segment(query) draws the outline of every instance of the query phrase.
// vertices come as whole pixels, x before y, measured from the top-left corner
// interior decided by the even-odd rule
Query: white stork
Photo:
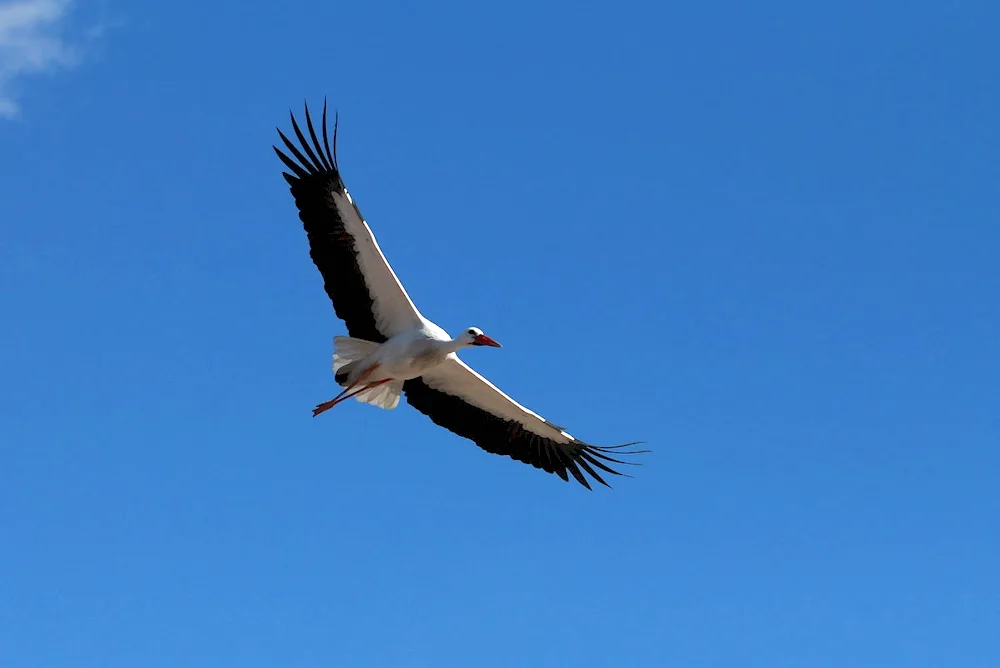
[[[312,144],[307,141],[291,113],[292,127],[300,143],[298,148],[278,128],[278,134],[295,160],[273,146],[278,156],[292,173],[285,173],[310,245],[310,255],[321,275],[337,316],[345,322],[349,335],[334,337],[333,368],[336,382],[344,389],[337,397],[314,408],[314,416],[351,397],[389,410],[397,407],[402,392],[410,404],[440,426],[469,439],[490,453],[505,455],[568,480],[567,470],[585,487],[591,488],[581,469],[608,487],[595,468],[616,475],[625,475],[609,467],[609,463],[630,464],[611,456],[638,454],[647,450],[625,450],[637,443],[606,447],[590,445],[514,401],[457,357],[458,350],[470,346],[501,346],[474,326],[454,338],[419,312],[380,250],[372,232],[341,179],[336,158],[337,123],[335,119],[332,154],[327,133],[326,104],[324,100],[321,148],[306,105],[305,117]]]

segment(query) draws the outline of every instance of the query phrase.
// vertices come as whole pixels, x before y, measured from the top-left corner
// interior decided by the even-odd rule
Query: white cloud
[[[64,33],[72,0],[15,0],[0,3],[0,117],[12,118],[20,111],[15,97],[17,84],[25,77],[47,73],[70,67],[78,61],[78,50],[65,39]]]

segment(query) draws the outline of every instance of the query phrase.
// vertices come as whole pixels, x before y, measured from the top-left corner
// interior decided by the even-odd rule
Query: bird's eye
[[[474,336],[476,333],[474,329],[469,329],[467,333]]]

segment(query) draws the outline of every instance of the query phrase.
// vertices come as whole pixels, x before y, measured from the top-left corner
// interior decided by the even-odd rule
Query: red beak
[[[479,334],[474,340],[474,344],[478,346],[488,346],[500,348],[503,346],[484,334]]]

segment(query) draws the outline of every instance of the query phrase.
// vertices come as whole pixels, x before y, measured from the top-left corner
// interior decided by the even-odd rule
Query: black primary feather
[[[353,239],[347,231],[340,211],[330,196],[335,191],[346,196],[346,190],[337,166],[336,153],[337,128],[335,124],[333,139],[334,151],[330,151],[326,125],[327,104],[324,99],[322,122],[323,145],[319,141],[306,104],[305,117],[311,145],[301,130],[294,116],[290,113],[293,131],[299,143],[297,147],[279,128],[278,135],[294,159],[275,146],[274,151],[292,173],[283,173],[292,194],[309,243],[310,256],[323,278],[325,290],[333,304],[336,315],[344,321],[350,336],[377,343],[384,342],[387,338],[377,327],[373,309],[374,301],[358,265]],[[351,201],[354,211],[360,219],[364,220],[358,207]]]

